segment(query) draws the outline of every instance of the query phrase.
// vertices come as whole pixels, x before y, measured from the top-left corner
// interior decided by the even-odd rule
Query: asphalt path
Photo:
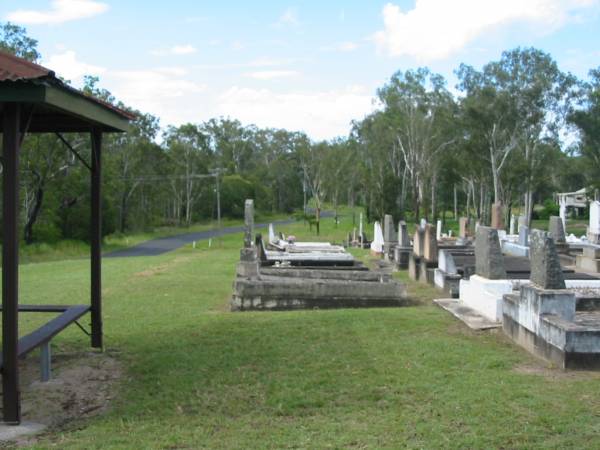
[[[105,257],[124,257],[157,256],[169,252],[196,241],[208,240],[223,235],[244,232],[244,226],[243,226],[225,227],[220,230],[214,229],[171,236],[153,239],[128,248],[114,251],[103,255]],[[271,222],[275,225],[285,225],[295,222],[294,218]],[[255,229],[266,228],[269,223],[262,223],[260,224],[255,224]]]

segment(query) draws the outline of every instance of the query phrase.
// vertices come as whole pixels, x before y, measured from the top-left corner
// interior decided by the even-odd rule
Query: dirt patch
[[[135,273],[133,276],[136,277],[142,277],[142,278],[154,276],[165,272],[174,266],[183,263],[190,261],[193,258],[189,257],[177,257],[172,260],[166,263],[155,266],[140,272]]]
[[[20,363],[21,378],[22,420],[45,424],[50,430],[62,427],[73,421],[100,415],[108,410],[112,399],[116,397],[118,392],[118,382],[124,374],[121,363],[110,353],[82,352],[74,353],[61,353],[52,356],[52,379],[47,382],[40,382],[39,360],[35,352]],[[35,437],[12,443],[18,445],[29,445],[35,442]]]
[[[514,371],[521,374],[541,376],[551,380],[581,380],[600,379],[600,372],[581,370],[567,370],[561,369],[543,361],[535,361],[518,365],[513,368]]]

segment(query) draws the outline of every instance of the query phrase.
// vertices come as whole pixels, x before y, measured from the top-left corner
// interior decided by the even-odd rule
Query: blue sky
[[[306,131],[313,139],[328,139],[348,133],[351,120],[360,119],[375,108],[375,91],[396,71],[425,65],[447,77],[449,88],[455,85],[453,70],[462,62],[478,67],[499,57],[503,50],[521,46],[534,46],[552,54],[562,69],[585,79],[589,69],[600,66],[600,0],[479,0],[357,1],[307,1],[295,3],[268,1],[216,1],[38,0],[3,0],[0,4],[0,17],[26,27],[30,35],[38,40],[43,64],[80,86],[84,74],[98,74],[102,85],[127,104],[160,117],[162,125],[198,122],[217,116],[227,116],[258,125]]]

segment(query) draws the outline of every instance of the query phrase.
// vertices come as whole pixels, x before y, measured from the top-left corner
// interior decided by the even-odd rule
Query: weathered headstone
[[[438,249],[436,235],[436,229],[432,224],[427,224],[424,231],[424,237],[423,256],[426,261],[432,263],[436,263],[438,259]]]
[[[410,241],[407,229],[407,225],[405,221],[401,220],[398,224],[398,245],[404,247],[410,246]]]
[[[552,238],[556,244],[562,244],[566,243],[565,233],[562,219],[558,216],[551,216],[549,220],[549,233]]]
[[[491,227],[497,229],[504,229],[503,214],[503,208],[501,202],[497,202],[492,205],[491,214]]]
[[[413,254],[421,258],[424,254],[424,245],[425,231],[423,228],[417,227],[414,234],[413,239]]]
[[[566,287],[560,261],[555,246],[554,241],[548,232],[537,230],[533,230],[530,237],[530,250],[531,270],[530,281],[534,284],[543,289],[565,289]]]
[[[244,219],[245,217],[244,238],[244,248],[251,248],[253,245],[254,236],[253,238],[254,228],[254,203],[252,199],[245,199],[245,212]]]
[[[596,201],[590,203],[589,223],[588,232],[588,239],[591,243],[596,244],[600,243],[600,202]]]
[[[477,275],[490,279],[507,279],[504,263],[504,258],[501,249],[497,229],[483,226],[479,226],[476,233],[475,250],[475,254],[476,266],[475,270]]]
[[[518,218],[518,222],[517,231],[519,231],[520,230],[522,226],[527,226],[526,221],[526,217],[523,215],[519,215]]]
[[[436,233],[436,238],[439,242],[441,240],[442,234],[442,222],[441,220],[437,220]]]
[[[460,217],[459,220],[459,238],[465,238],[468,236],[469,232],[469,219],[466,217]]]
[[[391,243],[396,243],[397,236],[393,221],[392,215],[385,214],[384,219],[384,241],[386,244]]]
[[[511,215],[510,222],[509,233],[510,235],[514,235],[516,230],[516,219],[514,215]]]
[[[519,229],[519,236],[518,241],[519,245],[524,246],[529,246],[529,227],[522,225]]]

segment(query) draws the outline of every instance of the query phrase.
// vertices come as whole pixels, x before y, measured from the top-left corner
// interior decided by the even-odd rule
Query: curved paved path
[[[125,257],[148,256],[154,256],[169,252],[181,247],[194,241],[206,240],[221,235],[244,232],[244,226],[243,226],[225,227],[220,230],[214,229],[177,235],[153,239],[128,248],[114,251],[103,255],[105,257]],[[275,225],[283,225],[295,222],[294,218],[271,222]],[[255,229],[266,228],[269,223],[262,223],[260,224],[255,224]]]

